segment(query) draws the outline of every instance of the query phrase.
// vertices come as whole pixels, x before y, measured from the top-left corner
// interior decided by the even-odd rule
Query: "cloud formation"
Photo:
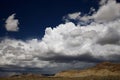
[[[96,23],[89,25],[85,26],[75,25],[75,24],[71,22],[69,23],[61,24],[55,28],[46,28],[44,38],[43,36],[42,40],[35,39],[24,41],[12,39],[5,39],[1,41],[0,46],[0,65],[15,65],[23,67],[29,66],[33,67],[37,67],[42,68],[49,65],[49,66],[53,67],[55,66],[59,63],[71,63],[79,61],[83,62],[88,63],[88,62],[93,63],[104,61],[115,61],[120,62],[119,58],[116,58],[116,56],[120,56],[120,45],[119,47],[120,41],[120,29],[119,24],[120,26],[120,20],[115,20],[117,21],[101,24]]]
[[[61,24],[53,28],[50,27],[46,28],[44,37],[40,40],[36,39],[27,40],[25,41],[7,38],[0,41],[0,66],[11,65],[16,65],[22,67],[35,67],[49,70],[50,69],[54,71],[57,71],[67,69],[79,68],[83,67],[81,65],[87,66],[85,65],[89,64],[87,65],[93,65],[93,64],[98,62],[107,61],[120,62],[120,25],[120,18],[115,15],[119,16],[120,15],[119,10],[119,3],[117,3],[113,0],[114,1],[108,2],[100,8],[96,14],[92,14],[97,16],[94,22],[91,22],[91,24],[83,26],[79,25],[76,25],[72,22],[68,22],[64,24]],[[77,13],[74,15],[69,14],[69,18],[70,16],[72,20],[73,19],[77,18],[80,14],[81,13]],[[105,14],[112,10],[115,9],[116,12],[110,13],[110,15],[103,17],[105,15],[101,15],[99,14],[105,13]],[[95,21],[105,21],[103,23],[99,23]],[[14,15],[12,15],[12,20],[14,17]],[[101,17],[102,18],[97,18],[98,16]],[[112,16],[109,19],[108,16]],[[109,6],[109,5],[113,5],[114,6]],[[108,8],[108,6],[110,7],[112,8]],[[91,17],[92,16],[87,16],[89,17]],[[82,16],[85,17],[87,17],[86,16]]]
[[[74,12],[76,13],[67,14],[69,15],[63,17],[63,21],[64,20],[67,22],[69,22],[69,18],[71,21],[71,19],[74,20],[78,19],[79,21],[80,15],[82,13],[78,12]]]
[[[107,22],[112,21],[116,19],[120,18],[120,3],[116,3],[118,2],[115,0],[101,0],[99,4],[101,5],[98,10],[97,12],[93,11],[91,12],[95,12],[91,15],[87,14],[83,16],[79,15],[81,14],[77,15],[77,17],[72,18],[66,17],[65,20],[69,20],[68,21],[72,19],[73,20],[86,21],[84,22],[91,20],[92,19],[97,22]],[[72,13],[74,14],[70,14],[72,15],[76,15],[76,13]],[[68,15],[69,17],[69,14]]]
[[[105,5],[106,4],[108,0],[100,0],[99,5]]]
[[[92,15],[92,17],[96,20],[94,21],[105,22],[112,21],[118,18],[120,18],[120,3],[117,3],[116,0],[108,0],[106,4],[100,7],[100,8],[96,14]]]
[[[5,24],[6,22],[5,27],[7,31],[11,31],[15,32],[19,30],[18,23],[19,25],[18,19],[13,19],[15,18],[15,14],[11,14],[13,15],[9,16],[5,22]]]

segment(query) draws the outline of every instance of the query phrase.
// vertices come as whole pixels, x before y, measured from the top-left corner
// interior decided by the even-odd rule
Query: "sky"
[[[97,2],[99,1],[93,0],[92,1],[86,0],[78,0],[74,1],[64,0],[66,1],[60,0],[27,0],[17,0],[19,1],[13,0],[0,0],[0,9],[1,11],[0,16],[1,14],[0,21],[0,26],[3,28],[0,28],[1,35],[0,33],[0,35],[1,37],[8,36],[19,39],[36,38],[42,38],[45,32],[46,27],[55,27],[60,24],[64,22],[61,18],[69,13],[72,13],[82,11],[83,13],[87,13],[88,12],[90,7],[93,6],[97,7]],[[13,14],[16,14],[15,18],[19,19],[19,32],[6,32],[6,31],[4,27],[5,23],[5,21],[8,17],[9,16]]]
[[[32,72],[46,74],[53,74],[60,71],[64,70],[75,69],[81,69],[89,67],[94,65],[97,63],[105,61],[116,62],[120,62],[120,26],[120,1],[118,0],[70,0],[25,0],[0,0],[0,56],[0,75],[10,75],[15,74],[21,72]]]

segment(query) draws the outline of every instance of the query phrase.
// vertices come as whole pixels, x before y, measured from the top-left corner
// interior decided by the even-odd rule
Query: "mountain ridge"
[[[104,62],[100,63],[92,67],[82,70],[74,70],[62,71],[56,74],[55,77],[80,77],[95,76],[120,76],[120,63],[115,63],[107,62]]]

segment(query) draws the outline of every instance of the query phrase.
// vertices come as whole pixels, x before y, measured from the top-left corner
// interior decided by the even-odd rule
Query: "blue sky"
[[[0,6],[1,4],[0,11],[1,9],[0,18],[0,36],[2,37],[7,36],[20,39],[33,38],[42,38],[44,34],[45,28],[48,27],[54,27],[60,24],[60,23],[64,23],[64,20],[63,22],[62,17],[70,13],[78,12],[81,11],[84,15],[84,13],[88,13],[91,7],[98,8],[98,0],[78,0],[74,1],[64,0],[57,0],[59,1],[53,0],[16,0],[0,0]],[[15,19],[16,17],[19,21],[19,25],[20,29],[19,32],[10,32],[6,31],[4,27],[5,25],[5,21],[8,17],[9,16],[13,14],[14,13],[16,14]]]

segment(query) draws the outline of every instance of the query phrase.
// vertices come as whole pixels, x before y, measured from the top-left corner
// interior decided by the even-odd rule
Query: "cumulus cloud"
[[[85,26],[75,25],[75,24],[71,22],[63,24],[61,24],[55,28],[46,28],[44,38],[43,36],[42,40],[35,39],[24,41],[12,39],[5,39],[0,42],[0,65],[15,65],[23,67],[36,67],[41,68],[49,66],[50,68],[58,66],[58,62],[59,64],[63,64],[63,63],[67,65],[67,63],[71,64],[80,62],[89,63],[95,63],[103,61],[115,61],[120,62],[119,58],[115,58],[119,56],[120,56],[120,45],[119,47],[120,41],[120,29],[119,24],[120,26],[120,20],[115,20],[117,21],[102,24],[96,23]]]
[[[116,3],[118,2],[115,0],[101,0],[99,4],[101,5],[98,10],[99,11],[95,11],[94,8],[90,10],[92,11],[89,11],[94,13],[91,15],[87,14],[83,16],[79,15],[81,14],[75,16],[78,16],[73,18],[66,17],[65,19],[69,21],[71,19],[78,21],[78,20],[81,21],[87,22],[88,21],[92,19],[97,22],[109,22],[114,20],[120,18],[120,3]],[[74,15],[77,13],[74,13],[70,15]],[[69,17],[69,14],[68,15]]]
[[[120,17],[120,3],[118,3],[114,0],[108,0],[108,1],[105,5],[101,6],[97,13],[95,15],[94,13],[92,17],[96,20],[94,21],[105,22],[112,21]]]
[[[102,61],[108,59],[106,60],[110,60],[112,59],[108,57],[111,55],[115,55],[113,54],[119,55],[119,40],[120,35],[119,34],[120,30],[119,25],[118,27],[120,21],[119,20],[114,22],[116,24],[111,23],[107,24],[93,24],[86,26],[80,27],[82,26],[76,26],[75,24],[71,23],[62,24],[53,29],[46,29],[46,33],[43,39],[43,42],[46,43],[48,48],[47,49],[51,51],[48,51],[48,55],[52,53],[52,54],[54,53],[55,54],[48,57],[46,58],[55,59],[55,61],[58,61],[68,59],[69,62],[71,58],[72,62],[75,59],[79,61],[92,61],[90,62],[97,61]],[[63,57],[60,58],[60,55],[61,56]],[[88,56],[88,57],[86,56],[87,54]],[[55,57],[58,56],[59,56],[59,57]],[[48,33],[49,31],[49,35]],[[54,44],[56,45],[53,45]],[[112,49],[114,50],[111,50]],[[64,59],[61,59],[62,58]],[[113,60],[114,62],[114,59]]]
[[[113,28],[109,28],[99,39],[98,37],[98,43],[103,44],[103,45],[106,44],[119,44],[119,42],[120,36],[118,31]]]
[[[14,31],[14,32],[19,30],[18,23],[19,25],[18,19],[13,19],[15,18],[15,14],[12,14],[12,15],[8,17],[5,23],[6,23],[5,26],[6,30],[9,31]]]

